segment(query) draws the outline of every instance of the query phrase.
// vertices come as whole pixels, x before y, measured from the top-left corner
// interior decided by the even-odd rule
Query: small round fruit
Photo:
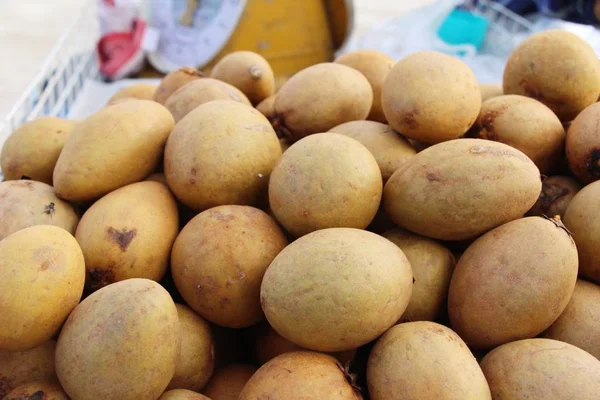
[[[249,380],[239,396],[239,400],[283,399],[290,400],[318,399],[337,400],[358,400],[363,399],[354,383],[353,378],[333,357],[324,354],[304,351],[282,354],[261,367]]]
[[[174,389],[176,390],[171,390],[164,393],[160,396],[158,400],[213,400],[199,393],[190,390],[180,389]]]
[[[367,370],[368,389],[372,400],[410,399],[421,400],[431,399],[442,400],[491,400],[490,390],[480,367],[475,358],[461,338],[447,327],[431,322],[422,321],[399,324],[393,327],[380,338],[369,355]]]
[[[322,133],[305,138],[290,147],[283,155],[274,169],[269,184],[269,200],[272,212],[289,233],[297,237],[316,230],[335,227],[346,227],[364,229],[371,223],[379,207],[382,193],[382,179],[380,170],[376,160],[366,147],[356,140],[337,133]]]
[[[75,129],[76,123],[66,119],[54,117],[42,117],[26,123],[22,125],[9,136],[2,147],[2,151],[0,155],[0,166],[5,180],[17,180],[25,176],[31,179],[53,185],[53,172],[60,154],[71,132]]]
[[[551,217],[557,215],[563,218],[570,203],[573,198],[582,188],[580,184],[571,177],[563,176],[550,176],[543,180],[542,189],[538,200],[527,214],[539,216],[545,215]]]
[[[563,121],[569,121],[573,119],[584,109],[597,101],[600,94],[600,64],[596,55],[591,46],[578,36],[565,30],[547,30],[533,35],[526,39],[513,51],[508,60],[504,72],[503,88],[505,94],[516,94],[531,97],[540,101],[549,107]]]
[[[221,326],[233,328],[249,327],[265,318],[260,303],[260,287],[265,271],[271,262],[287,244],[287,240],[276,222],[264,212],[253,207],[232,205],[216,207],[200,213],[185,226],[176,240],[172,250],[171,267],[174,280],[178,290],[189,305],[204,318]]]
[[[115,103],[128,99],[153,100],[158,85],[147,83],[138,83],[123,88],[116,92],[108,101],[107,106],[109,106]]]
[[[211,398],[211,400],[238,400],[239,395],[250,378],[253,376],[257,369],[256,367],[250,365],[240,364],[232,364],[215,371],[210,381],[203,391],[205,395]]]
[[[480,84],[481,95],[482,97],[482,101],[485,102],[485,101],[495,97],[501,96],[504,94],[503,91],[502,85],[498,84]]]
[[[52,380],[46,380],[44,381],[37,381],[25,383],[14,389],[5,396],[2,400],[69,400],[69,398],[60,386],[60,385]]]
[[[234,86],[244,93],[253,104],[257,104],[275,93],[275,79],[273,70],[267,60],[259,54],[249,51],[238,51],[227,54],[216,63],[211,72],[211,77],[222,81]]]
[[[386,54],[375,50],[358,50],[341,55],[334,62],[354,68],[363,74],[367,79],[372,87],[373,97],[373,104],[367,119],[383,123],[387,123],[381,104],[381,97],[382,87],[388,74],[395,64],[395,60]]]
[[[406,137],[432,144],[457,138],[466,133],[476,120],[481,108],[481,91],[474,74],[464,62],[451,56],[431,51],[423,51],[408,56],[396,64],[388,75],[384,83],[382,93],[382,106],[386,117],[392,127]]]
[[[161,81],[154,95],[154,101],[164,105],[169,97],[180,88],[191,81],[202,78],[204,74],[195,68],[191,67],[183,67],[179,69],[168,73]]]
[[[566,145],[566,150],[569,166],[574,175],[578,178],[580,182],[587,184],[600,179],[600,103],[596,103],[587,108],[579,114],[571,124],[568,130]]]
[[[292,142],[296,141],[306,136],[327,131],[332,128],[343,123],[356,120],[363,120],[368,116],[373,102],[373,95],[371,86],[365,76],[356,70],[341,64],[329,63],[320,63],[300,71],[291,77],[280,89],[275,100],[275,116],[273,123],[280,134]]]
[[[30,350],[13,352],[9,351],[0,351],[0,399],[3,399],[10,391],[19,386],[28,382],[55,379],[55,368],[54,364],[55,350],[56,345],[55,341],[50,340]]]
[[[410,265],[404,253],[390,241],[370,232],[347,228],[332,228],[313,232],[293,242],[279,254],[267,269],[261,287],[261,303],[269,324],[282,336],[306,349],[328,352],[354,349],[371,341],[397,322],[407,306],[412,292],[413,277]]]
[[[23,229],[6,237],[0,241],[0,313],[2,320],[0,327],[0,350],[17,351],[29,350],[42,344],[54,336],[80,300],[85,280],[85,268],[83,254],[74,237],[62,228],[46,225],[39,225]]]

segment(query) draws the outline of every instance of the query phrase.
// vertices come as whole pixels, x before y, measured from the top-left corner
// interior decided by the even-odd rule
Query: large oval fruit
[[[6,237],[0,241],[0,313],[2,320],[0,327],[0,350],[19,351],[31,349],[40,345],[55,335],[79,301],[82,294],[85,278],[85,270],[83,254],[74,237],[66,231],[57,227],[45,225],[39,225],[23,229]]]
[[[161,81],[154,94],[154,101],[164,105],[169,97],[180,88],[191,81],[202,78],[205,75],[200,71],[193,67],[182,67],[167,74]]]
[[[4,396],[13,389],[28,382],[55,379],[55,368],[54,364],[55,350],[56,345],[55,341],[50,340],[30,350],[13,352],[9,351],[0,351],[0,399],[4,399]]]
[[[173,118],[167,109],[154,101],[144,100],[130,100],[100,110],[79,123],[67,141],[58,159],[54,172],[54,186],[59,197],[71,201],[86,201],[95,199],[118,188],[143,179],[154,171],[160,160],[165,143],[174,125]]]
[[[566,150],[569,166],[574,175],[583,183],[586,184],[600,179],[600,102],[590,106],[580,113],[571,124],[568,130],[566,146]]]
[[[118,399],[123,400],[156,399],[163,393],[174,373],[180,350],[181,338],[177,310],[168,292],[157,283],[146,279],[130,279],[109,285],[93,293],[79,304],[71,314],[65,324],[58,339],[56,353],[56,372],[63,387],[70,397],[77,400]]]
[[[542,186],[538,168],[528,157],[518,150],[504,144],[480,139],[461,139],[438,144],[421,151],[395,172],[385,186],[383,199],[385,208],[394,222],[404,228],[422,235],[443,240],[461,240],[473,238],[495,227],[523,216],[537,200]]]
[[[273,328],[284,337],[304,348],[321,351],[339,351],[357,348],[373,340],[398,321],[409,301],[412,291],[412,273],[410,265],[403,252],[390,241],[370,232],[347,228],[332,228],[313,232],[293,242],[276,257],[267,270],[261,286],[261,301],[266,317]]]
[[[216,370],[206,388],[203,390],[204,394],[211,398],[211,400],[238,400],[239,395],[248,381],[254,374],[256,372],[257,368],[251,365],[239,364],[232,364],[217,370]]]
[[[292,352],[280,355],[261,367],[249,380],[239,396],[238,400],[259,400],[263,399],[284,400],[324,399],[331,400],[361,400],[362,398],[355,386],[352,378],[333,357],[323,354],[311,352]]]
[[[490,390],[476,359],[459,336],[447,327],[431,322],[422,321],[399,324],[387,331],[377,342],[369,356],[367,371],[369,391],[372,400],[452,400],[456,399],[467,400],[491,400]]]
[[[549,339],[528,339],[505,344],[495,349],[484,357],[481,363],[481,367],[489,384],[494,400],[566,399],[589,400],[596,400],[600,391],[600,361],[584,351],[569,344]]]
[[[529,217],[505,224],[485,234],[468,247],[458,262],[450,284],[448,311],[453,328],[472,348],[490,348],[516,340],[534,337],[549,327],[565,309],[571,297],[576,283],[578,266],[577,250],[571,237],[560,221],[534,217]]]
[[[94,290],[112,283],[131,278],[145,278],[159,281],[167,271],[171,248],[179,230],[178,212],[175,200],[166,186],[160,183],[147,181],[132,184],[113,191],[96,202],[85,212],[75,234],[84,254],[87,272],[87,282],[89,287]]]

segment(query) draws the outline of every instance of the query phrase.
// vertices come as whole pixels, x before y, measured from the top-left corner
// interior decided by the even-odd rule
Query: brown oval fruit
[[[204,74],[195,68],[191,67],[183,67],[179,69],[168,73],[161,81],[154,95],[154,101],[164,105],[169,97],[180,88],[191,81],[202,78]]]
[[[563,218],[570,203],[573,198],[581,189],[581,185],[572,178],[565,176],[551,176],[543,179],[542,190],[538,200],[533,207],[528,213],[530,215],[543,216],[541,215],[552,216],[558,215]]]
[[[367,371],[369,391],[372,400],[404,399],[425,400],[433,399],[440,400],[491,400],[490,390],[476,359],[459,336],[447,327],[431,322],[420,321],[395,325],[379,339],[369,356]]]
[[[240,394],[239,400],[283,399],[290,400],[318,399],[339,400],[361,400],[362,396],[354,384],[353,379],[333,357],[323,354],[311,352],[293,352],[280,355],[261,367],[250,379]]]
[[[505,94],[516,94],[531,97],[543,103],[555,112],[562,121],[569,121],[573,119],[584,109],[597,101],[600,93],[600,64],[594,51],[588,43],[573,33],[563,30],[547,30],[533,35],[526,39],[513,51],[508,60],[504,72],[503,88]]]
[[[160,396],[158,400],[213,400],[199,393],[190,390],[180,389],[174,389],[176,390],[171,390],[164,393]]]
[[[587,184],[600,179],[600,129],[598,126],[600,123],[600,103],[596,103],[587,108],[579,114],[571,124],[568,130],[566,145],[566,150],[569,166],[574,175],[584,184]]]
[[[549,339],[528,339],[505,344],[495,349],[484,357],[480,364],[489,384],[493,399],[527,400],[532,399],[563,399],[596,400],[600,391],[600,361],[584,351],[569,344]]]
[[[153,100],[158,85],[147,83],[137,83],[123,88],[118,91],[111,97],[107,103],[107,107],[118,102],[128,99],[149,100]]]
[[[329,63],[320,63],[300,71],[291,77],[279,90],[275,102],[275,117],[273,124],[281,135],[294,142],[306,136],[327,131],[332,128],[343,123],[356,120],[364,120],[369,114],[373,101],[372,88],[365,76],[356,70],[341,64]]]
[[[388,125],[372,121],[351,121],[335,127],[329,130],[330,132],[342,134],[357,140],[367,148],[375,158],[380,168],[384,184],[388,180],[395,171],[409,159],[417,153],[409,142],[395,131]]]
[[[60,154],[68,138],[76,126],[76,122],[65,119],[54,117],[42,117],[23,124],[8,137],[2,146],[2,151],[0,155],[0,166],[5,180],[17,180],[25,176],[31,179],[52,185],[54,169]]]
[[[69,398],[60,386],[60,385],[51,380],[47,380],[45,381],[41,381],[29,382],[14,389],[4,397],[3,400],[69,400]]]
[[[253,104],[257,104],[275,93],[275,80],[274,73],[268,61],[262,56],[256,53],[249,51],[235,51],[226,55],[216,63],[211,72],[211,77],[228,83],[243,92]]]
[[[516,340],[534,337],[549,327],[561,314],[571,298],[577,278],[578,264],[575,244],[560,220],[551,220],[538,217],[528,217],[505,224],[483,235],[468,247],[460,259],[453,274],[449,291],[448,308],[452,327],[472,348],[487,349]]]
[[[218,205],[231,204],[250,205],[256,203],[268,188],[269,177],[273,168],[281,156],[281,148],[276,135],[268,120],[261,114],[250,106],[232,101],[213,101],[199,106],[178,123],[169,137],[165,151],[165,174],[169,187],[180,201],[198,212]]]
[[[382,189],[382,179],[380,170],[376,160],[366,147],[356,140],[336,133],[323,133],[304,138],[289,148],[280,159],[273,171],[269,184],[269,200],[271,209],[279,222],[293,235],[298,237],[316,230],[335,227],[366,228],[374,218],[380,204]]]
[[[424,51],[407,56],[395,65],[388,75],[384,83],[382,93],[382,106],[386,117],[392,127],[406,137],[426,143],[433,144],[460,137],[474,124],[481,107],[481,94],[479,85],[473,73],[465,63],[455,57],[431,51]]]
[[[7,351],[0,351],[0,398],[4,398],[10,391],[19,386],[28,382],[46,380],[56,379],[55,373],[54,360],[56,343],[52,339],[30,350],[13,352]]]
[[[206,388],[203,390],[204,394],[211,398],[211,400],[238,400],[239,395],[250,378],[253,376],[257,369],[256,367],[250,365],[240,364],[232,364],[217,370],[216,370]]]
[[[504,95],[502,85],[498,84],[480,84],[480,88],[481,92],[482,100],[484,102],[489,99]]]
[[[565,214],[564,222],[566,226],[572,234],[577,246],[579,258],[579,275],[600,285],[600,182],[594,182],[581,190],[572,200]]]
[[[412,291],[412,273],[410,265],[402,251],[390,241],[370,232],[347,228],[332,228],[313,232],[293,242],[276,257],[265,273],[261,288],[261,304],[271,326],[281,335],[299,346],[312,350],[332,352],[354,349],[371,341],[397,322],[408,304]]]
[[[181,336],[176,306],[167,291],[154,281],[134,278],[109,285],[93,293],[81,302],[72,312],[63,327],[57,342],[56,355],[56,371],[61,384],[71,398],[81,400],[118,399],[122,400],[157,399],[164,391],[173,376],[180,352]]]
[[[191,220],[182,230],[173,247],[171,262],[172,273],[177,288],[190,307],[207,319],[223,327],[240,328],[250,326],[265,318],[260,305],[260,287],[265,271],[271,262],[287,244],[285,236],[274,220],[261,210],[246,206],[233,206],[216,207],[201,213]]]
[[[381,235],[396,244],[403,251],[411,265],[414,277],[412,295],[407,308],[402,316],[401,321],[435,321],[442,313],[446,303],[450,281],[456,262],[452,253],[445,247],[436,241],[405,231],[396,229]]]
[[[541,181],[538,168],[528,157],[518,150],[501,143],[479,139],[459,139],[435,145],[417,154],[395,172],[385,186],[383,200],[385,209],[395,223],[401,227],[419,234],[437,239],[455,241],[473,238],[497,226],[523,216],[538,199],[541,188]]]
[[[387,123],[381,104],[381,97],[382,87],[388,74],[395,64],[395,60],[386,54],[375,50],[357,50],[341,55],[336,58],[334,62],[354,68],[363,74],[367,79],[372,87],[373,97],[373,104],[367,119],[383,123]]]
[[[485,139],[501,142],[509,145],[521,151],[531,159],[538,167],[542,173],[546,173],[556,168],[564,151],[566,135],[561,122],[555,114],[548,107],[536,100],[527,97],[515,95],[507,95],[493,98],[483,103],[480,114],[475,124],[468,133],[469,137]]]
[[[243,93],[235,87],[225,82],[209,78],[195,80],[183,86],[170,96],[164,105],[171,113],[176,123],[183,119],[184,117],[201,104],[216,100],[227,100],[239,102],[244,104],[251,105],[251,103]]]

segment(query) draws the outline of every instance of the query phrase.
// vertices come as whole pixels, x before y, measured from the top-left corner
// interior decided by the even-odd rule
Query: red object
[[[144,52],[142,48],[142,43],[147,27],[146,22],[136,17],[133,22],[131,31],[119,32],[112,32],[108,33],[101,38],[97,44],[97,48],[100,64],[100,72],[107,78],[113,80],[120,79],[134,72],[143,65],[144,57]]]

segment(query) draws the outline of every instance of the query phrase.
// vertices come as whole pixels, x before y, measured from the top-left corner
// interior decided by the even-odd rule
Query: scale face
[[[228,41],[235,30],[246,6],[246,0],[152,0],[150,4],[151,24],[160,34],[157,50],[149,54],[149,60],[154,67],[164,74],[184,66],[192,66],[201,68],[212,60],[220,51]]]

